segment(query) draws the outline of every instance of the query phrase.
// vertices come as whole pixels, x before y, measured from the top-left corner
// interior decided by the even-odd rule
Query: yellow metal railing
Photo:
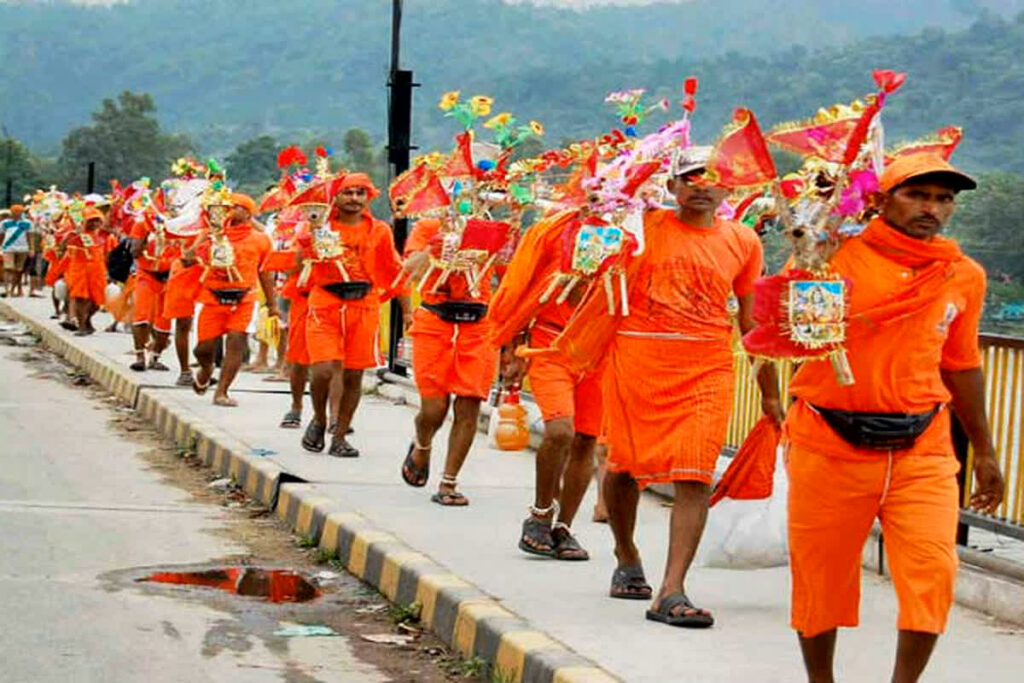
[[[1000,465],[1006,485],[1006,493],[1004,501],[993,517],[1018,525],[1024,525],[1024,411],[1024,339],[982,334],[980,341],[983,353],[983,365],[986,377],[986,408]],[[971,469],[973,453],[969,453],[963,503],[966,507],[974,485]]]

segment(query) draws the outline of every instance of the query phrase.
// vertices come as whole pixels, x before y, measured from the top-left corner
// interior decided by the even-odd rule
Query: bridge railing
[[[996,532],[1024,539],[1024,433],[1024,339],[994,335],[982,335],[979,340],[983,353],[983,366],[986,378],[986,408],[1006,485],[1006,498],[994,515],[980,515],[965,509],[961,518],[965,525],[986,528]],[[737,449],[761,416],[759,391],[748,360],[739,354],[735,360],[736,382],[732,418],[728,430],[726,445]],[[965,508],[973,490],[972,454],[963,434],[954,429],[954,441],[959,459],[964,466],[961,478],[963,495],[962,504]],[[787,365],[780,368],[783,396],[787,396],[791,367]],[[960,539],[966,544],[966,530],[962,529]]]

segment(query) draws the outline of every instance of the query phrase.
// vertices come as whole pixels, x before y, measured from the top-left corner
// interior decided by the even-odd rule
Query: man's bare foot
[[[213,399],[213,404],[218,406],[225,407],[237,407],[238,405],[237,401],[225,395],[215,395]]]
[[[608,513],[606,508],[602,506],[595,505],[592,517],[592,521],[596,523],[608,523]]]

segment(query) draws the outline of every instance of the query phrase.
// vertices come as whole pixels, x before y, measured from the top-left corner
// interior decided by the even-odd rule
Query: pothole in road
[[[198,571],[176,572],[156,572],[135,581],[213,589],[236,595],[261,598],[270,603],[302,603],[314,600],[322,595],[321,591],[311,582],[300,573],[290,570],[271,570],[249,567],[226,567]]]

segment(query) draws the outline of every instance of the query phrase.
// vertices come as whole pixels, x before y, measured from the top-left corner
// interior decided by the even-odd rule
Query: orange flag
[[[752,111],[741,108],[734,112],[733,121],[727,126],[712,152],[707,166],[706,175],[709,181],[727,188],[734,189],[759,186],[774,180],[777,175],[775,165],[756,119]]]

